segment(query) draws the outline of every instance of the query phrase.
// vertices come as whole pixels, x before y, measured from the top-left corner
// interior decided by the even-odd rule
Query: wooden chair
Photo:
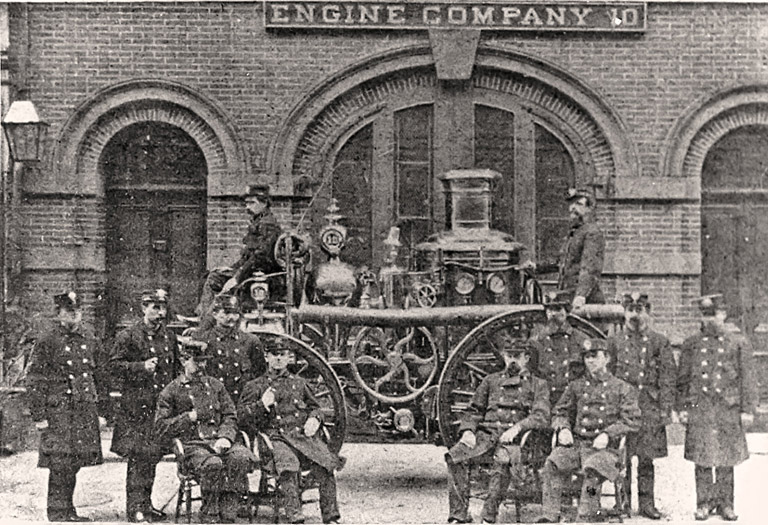
[[[194,488],[200,489],[199,480],[186,461],[183,443],[178,439],[173,439],[173,451],[177,466],[177,476],[179,480],[179,487],[177,493],[177,500],[174,520],[177,524],[180,518],[182,505],[186,506],[186,513],[187,523],[190,524],[192,516],[192,505],[193,501],[202,501],[202,495],[193,497],[192,493]]]

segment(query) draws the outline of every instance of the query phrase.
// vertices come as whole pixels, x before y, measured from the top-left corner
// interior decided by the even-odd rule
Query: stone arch
[[[717,141],[731,131],[747,125],[768,125],[768,85],[755,85],[724,89],[704,102],[699,102],[687,111],[670,133],[667,141],[669,147],[663,161],[663,175],[675,177],[686,177],[699,179],[704,161],[708,152]]]
[[[328,149],[327,137],[337,137],[341,126],[369,108],[377,107],[382,99],[392,94],[421,86],[434,81],[434,62],[429,46],[420,45],[379,54],[352,66],[327,79],[312,90],[294,109],[285,120],[270,149],[269,165],[279,191],[291,194],[298,179],[316,177],[321,152]],[[536,58],[486,45],[477,49],[475,86],[494,89],[513,94],[556,115],[578,135],[598,180],[609,193],[614,178],[632,176],[637,173],[637,156],[620,119],[598,94],[584,82],[548,63]]]
[[[104,183],[98,171],[99,158],[103,149],[115,133],[127,126],[138,122],[155,120],[175,125],[190,135],[204,153],[208,167],[208,195],[240,195],[249,167],[235,130],[226,114],[210,100],[180,84],[157,80],[133,80],[104,89],[79,107],[61,129],[54,155],[54,171],[57,180],[64,181],[77,193],[103,195]]]

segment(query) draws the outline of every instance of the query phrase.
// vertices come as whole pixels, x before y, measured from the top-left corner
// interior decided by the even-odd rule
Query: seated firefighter
[[[577,471],[584,475],[577,514],[577,521],[601,521],[604,516],[600,508],[601,489],[603,481],[617,479],[622,469],[618,447],[621,437],[640,429],[640,413],[637,390],[629,384],[614,377],[608,370],[609,355],[606,342],[599,339],[590,339],[583,342],[582,353],[586,371],[584,376],[569,384],[552,411],[552,426],[557,436],[557,443],[542,469],[542,498],[543,514],[536,522],[559,522],[563,486],[573,473]]]
[[[497,335],[495,345],[502,355],[505,366],[503,371],[490,374],[482,380],[459,427],[460,441],[447,452],[445,457],[450,477],[448,523],[470,523],[472,519],[468,512],[470,491],[469,468],[470,460],[493,454],[493,469],[489,484],[489,494],[482,511],[483,522],[494,523],[497,518],[498,510],[513,476],[519,476],[521,464],[520,438],[526,430],[538,428],[548,428],[550,412],[549,391],[546,381],[531,375],[529,365],[536,352],[531,342]]]
[[[158,439],[169,441],[179,438],[184,448],[184,460],[188,462],[188,467],[198,475],[203,499],[202,521],[208,523],[231,523],[235,521],[240,504],[248,489],[247,474],[257,460],[248,449],[234,441],[237,433],[236,409],[223,384],[214,378],[205,375],[205,343],[190,341],[184,343],[179,352],[183,370],[180,376],[163,389],[158,398],[155,422],[155,428]]]
[[[273,458],[287,519],[291,523],[303,523],[300,482],[299,477],[302,470],[308,467],[319,484],[319,502],[323,523],[338,523],[340,516],[338,509],[334,471],[343,467],[343,460],[330,450],[321,437],[321,426],[324,418],[319,405],[304,379],[290,373],[287,367],[294,356],[286,340],[280,338],[266,346],[267,374],[248,382],[241,395],[238,407],[238,418],[241,426],[254,441],[260,432],[266,434],[273,445]]]
[[[250,217],[250,221],[247,232],[243,239],[243,246],[240,257],[231,267],[214,269],[210,271],[206,279],[196,313],[203,316],[208,314],[214,296],[222,291],[227,292],[250,277],[254,273],[258,271],[268,274],[280,272],[281,268],[275,260],[273,255],[274,247],[281,233],[280,226],[271,211],[271,202],[268,185],[252,185],[247,188],[245,199],[245,205]]]

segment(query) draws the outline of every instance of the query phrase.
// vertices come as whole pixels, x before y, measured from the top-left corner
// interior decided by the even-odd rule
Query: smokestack
[[[446,199],[446,229],[460,235],[464,234],[485,232],[490,231],[492,203],[491,193],[494,181],[502,177],[498,172],[488,169],[467,169],[465,170],[451,170],[439,177],[443,184],[443,189]]]

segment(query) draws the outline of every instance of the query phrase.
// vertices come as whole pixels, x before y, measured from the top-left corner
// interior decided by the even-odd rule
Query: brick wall
[[[29,4],[29,88],[41,114],[52,124],[50,136],[54,138],[75,109],[100,89],[135,78],[159,78],[184,84],[210,98],[230,118],[242,143],[262,159],[284,118],[311,89],[332,74],[377,53],[428,41],[426,32],[264,32],[260,3],[100,4]],[[731,85],[768,82],[768,5],[649,4],[646,34],[635,36],[580,34],[483,33],[482,42],[540,57],[584,81],[602,97],[623,122],[640,161],[640,175],[659,177],[669,132],[692,105]],[[27,267],[25,286],[30,291],[29,304],[37,304],[41,291],[73,280],[75,270],[91,275],[88,282],[99,283],[97,262],[103,230],[103,211],[98,203],[81,202],[77,212],[67,211],[68,199],[27,202],[24,211],[23,251],[28,261],[40,261],[37,249],[65,250],[75,262],[72,269]],[[610,256],[651,251],[659,257],[699,253],[699,208],[689,201],[661,204],[630,201],[607,204],[601,212]],[[649,276],[631,275],[606,276],[605,289],[610,294],[647,286],[658,291],[656,314],[668,316],[670,329],[691,326],[694,318],[687,301],[699,292],[696,275]],[[208,205],[209,267],[225,263],[235,257],[248,220],[239,200],[210,199]],[[11,5],[11,40],[23,43],[20,13],[24,6]],[[282,202],[274,208],[281,222],[298,221],[298,207]],[[20,68],[19,46],[12,43],[8,58],[12,68]]]

